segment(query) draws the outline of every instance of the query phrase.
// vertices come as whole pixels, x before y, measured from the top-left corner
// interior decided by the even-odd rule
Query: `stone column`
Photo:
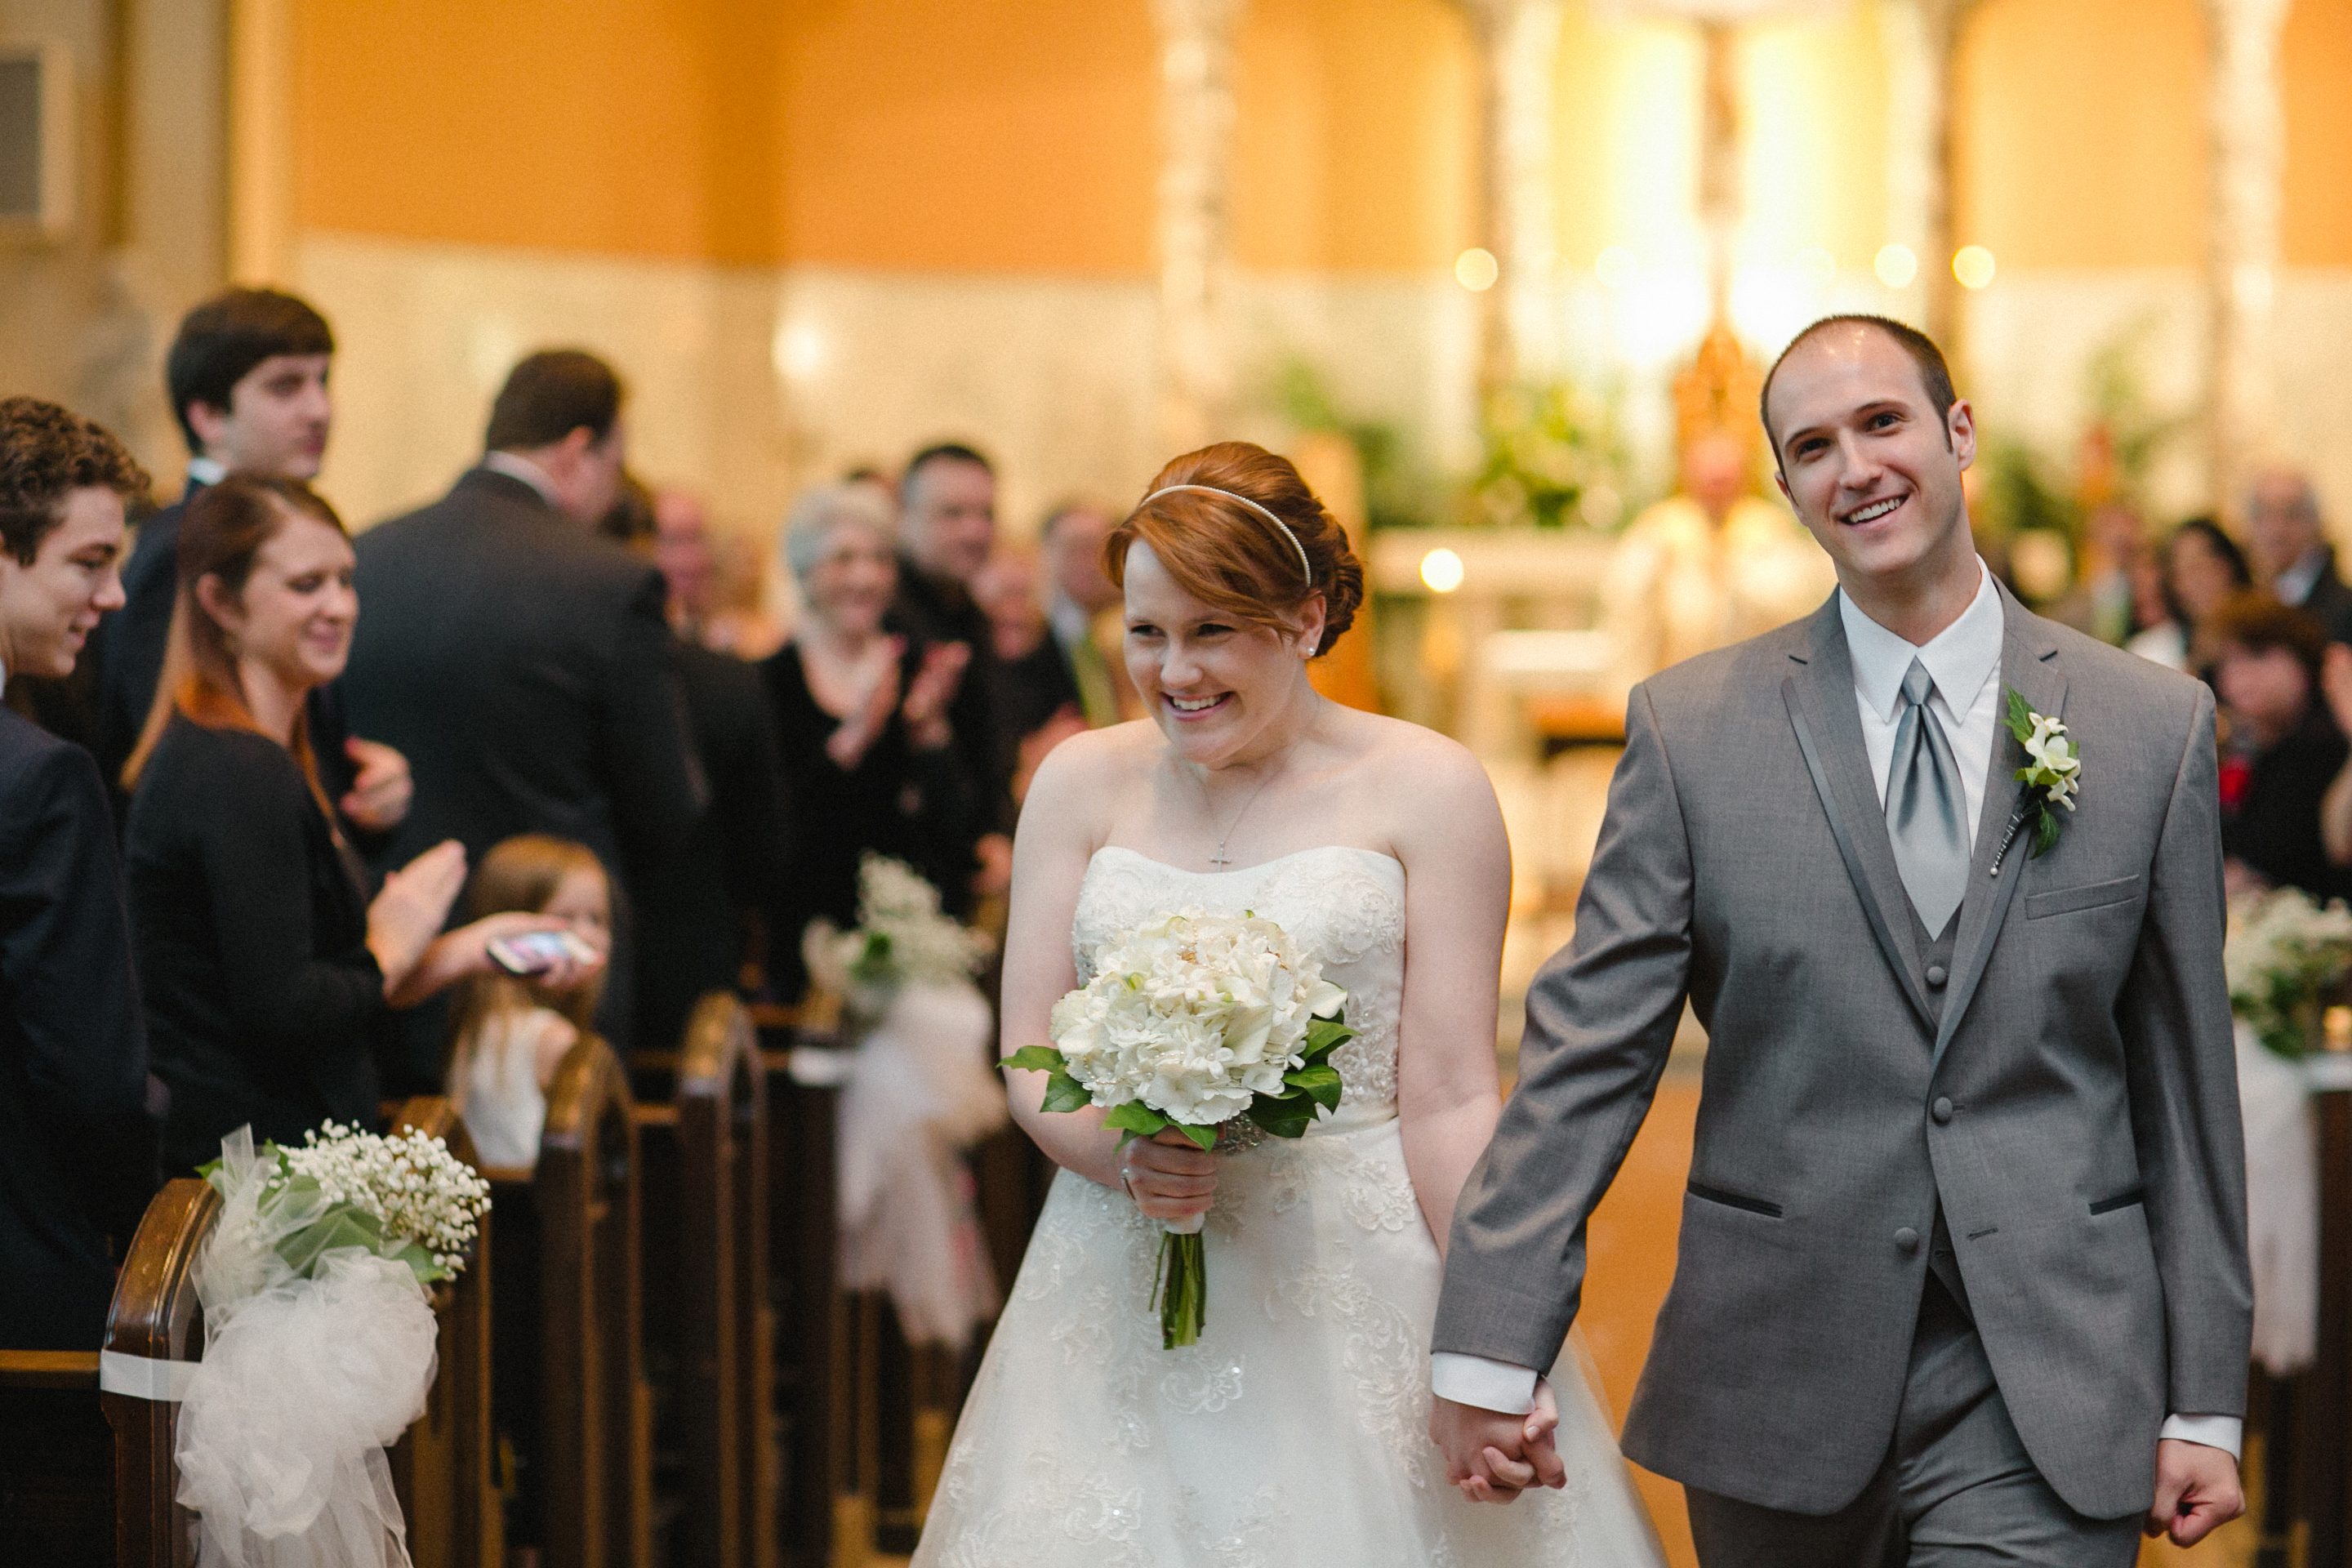
[[[1160,423],[1167,457],[1195,448],[1220,437],[1231,391],[1226,315],[1231,285],[1230,175],[1234,103],[1232,76],[1234,34],[1244,0],[1153,0],[1160,48],[1162,147],[1158,219],[1159,284]]]
[[[2235,513],[2241,478],[2261,457],[2273,411],[2271,331],[2275,276],[2280,258],[2284,126],[2278,47],[2290,0],[2203,0],[2210,66],[2208,108],[2210,161],[2206,275],[2210,331],[2206,414],[2211,502],[2218,512]]]
[[[1551,295],[1556,268],[1554,85],[1563,0],[1461,0],[1477,39],[1481,70],[1480,244],[1497,258],[1499,279],[1480,297],[1479,379],[1483,392],[1558,374],[1558,331]]]
[[[1957,245],[1952,205],[1954,103],[1958,48],[1967,20],[1981,0],[1880,0],[1879,13],[1889,72],[1888,240],[1912,247],[1919,258],[1925,330],[1951,353],[1958,353],[1958,295],[1951,266]]]

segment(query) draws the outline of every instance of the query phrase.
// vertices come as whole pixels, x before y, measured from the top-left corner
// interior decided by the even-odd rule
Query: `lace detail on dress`
[[[1290,1515],[1271,1486],[1260,1487],[1235,1512],[1229,1526],[1216,1527],[1205,1522],[1205,1513],[1213,1504],[1197,1487],[1181,1488],[1175,1519],[1180,1541],[1200,1552],[1211,1568],[1276,1568],[1280,1551],[1278,1527],[1287,1522]]]
[[[1032,1568],[1041,1548],[1050,1542],[1096,1548],[1088,1559],[1108,1568],[1150,1568],[1143,1535],[1143,1488],[1120,1489],[1099,1476],[1091,1466],[1068,1464],[1049,1449],[1035,1449],[1025,1458],[1024,1480],[1010,1506],[973,1512],[975,1486],[968,1470],[952,1474],[942,1482],[941,1498],[968,1521],[940,1560],[949,1568]]]
[[[1434,1453],[1425,1437],[1430,1393],[1426,1383],[1426,1339],[1391,1301],[1369,1288],[1355,1269],[1345,1245],[1339,1247],[1334,1263],[1314,1263],[1275,1287],[1266,1305],[1270,1314],[1286,1305],[1304,1317],[1330,1316],[1346,1325],[1341,1368],[1354,1379],[1365,1426],[1388,1445],[1414,1489],[1426,1489]]]
[[[1078,983],[1092,979],[1094,952],[1100,943],[1158,915],[1190,905],[1224,915],[1249,910],[1274,920],[1322,960],[1326,977],[1350,992],[1347,1018],[1360,1032],[1332,1056],[1343,1080],[1342,1105],[1389,1106],[1396,1100],[1397,1016],[1401,989],[1405,908],[1402,867],[1391,858],[1371,850],[1335,846],[1304,851],[1241,870],[1221,873],[1187,871],[1118,847],[1097,851],[1082,883],[1072,934]]]

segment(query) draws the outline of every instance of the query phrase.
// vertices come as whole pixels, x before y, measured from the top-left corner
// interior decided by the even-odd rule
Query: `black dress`
[[[2294,886],[2324,900],[2352,893],[2352,876],[2328,862],[2320,836],[2321,801],[2347,760],[2347,743],[2324,712],[2315,712],[2297,731],[2243,762],[2233,760],[2223,764],[2221,832],[2224,856],[2243,861],[2273,886]]]
[[[292,754],[274,741],[251,731],[210,728],[176,715],[147,764],[133,801],[125,842],[131,920],[154,1069],[173,1092],[163,1143],[166,1171],[184,1172],[217,1155],[222,1136],[248,1122],[256,1139],[299,1144],[303,1132],[327,1120],[372,1125],[379,1110],[375,1055],[388,1018],[382,972],[366,946],[367,902],[354,863],[330,826]]]
[[[774,711],[776,734],[793,815],[793,838],[783,878],[769,902],[769,972],[778,994],[795,997],[806,981],[799,950],[807,921],[821,915],[845,929],[857,921],[859,858],[868,850],[906,861],[940,890],[944,909],[956,915],[967,913],[973,847],[987,825],[984,802],[953,745],[926,752],[912,748],[903,721],[895,715],[854,769],[843,770],[824,749],[842,721],[820,707],[810,689],[797,645],[788,644],[761,666]],[[912,680],[921,655],[910,647],[901,680]]]

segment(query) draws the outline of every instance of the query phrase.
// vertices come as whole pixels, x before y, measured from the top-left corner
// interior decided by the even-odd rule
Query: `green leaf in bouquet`
[[[1062,1052],[1053,1047],[1033,1045],[1023,1047],[996,1064],[1001,1068],[1013,1068],[1062,1073],[1066,1071],[1066,1060]]]
[[[1080,1110],[1091,1103],[1091,1094],[1067,1071],[1066,1057],[1056,1047],[1029,1045],[996,1063],[998,1067],[1045,1072],[1050,1074],[1040,1109],[1048,1112],[1066,1112]]]
[[[317,1221],[289,1236],[277,1246],[278,1254],[299,1276],[310,1277],[324,1252],[336,1247],[358,1247],[374,1254],[384,1251],[384,1237],[380,1220],[354,1205],[338,1204]]]
[[[1343,1015],[1334,1018],[1314,1018],[1307,1028],[1305,1054],[1310,1061],[1318,1061],[1339,1046],[1354,1037],[1357,1032],[1346,1025]]]
[[[1136,1136],[1150,1137],[1170,1124],[1167,1119],[1152,1110],[1140,1100],[1135,1100],[1113,1108],[1105,1116],[1104,1126],[1121,1130],[1125,1133],[1120,1142],[1121,1145]]]
[[[873,931],[868,932],[864,948],[850,968],[852,978],[863,984],[882,984],[893,978],[893,941],[886,931]]]
[[[1302,1093],[1294,1092],[1279,1097],[1262,1094],[1255,1098],[1245,1114],[1250,1121],[1271,1135],[1287,1139],[1301,1138],[1315,1119],[1314,1102]]]
[[[1328,1110],[1337,1110],[1342,1089],[1342,1079],[1338,1070],[1325,1064],[1318,1063],[1285,1074],[1285,1083],[1304,1092],[1312,1100]]]
[[[1083,1110],[1092,1102],[1092,1098],[1086,1087],[1066,1072],[1055,1074],[1049,1078],[1041,1109],[1049,1112],[1066,1112]]]

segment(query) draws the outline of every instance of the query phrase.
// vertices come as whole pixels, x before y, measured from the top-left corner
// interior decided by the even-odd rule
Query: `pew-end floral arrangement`
[[[1344,1086],[1331,1054],[1355,1034],[1344,1022],[1345,990],[1322,979],[1320,960],[1302,951],[1276,921],[1250,914],[1220,917],[1188,908],[1148,921],[1096,947],[1091,981],[1060,998],[1048,1016],[1052,1046],[1025,1046],[999,1066],[1048,1073],[1042,1110],[1071,1112],[1093,1104],[1126,1142],[1172,1130],[1203,1150],[1245,1150],[1265,1135],[1298,1139],[1317,1118],[1338,1110]],[[1161,1319],[1163,1349],[1194,1344],[1205,1324],[1206,1266],[1201,1215],[1164,1223],[1154,1290]]]
[[[803,936],[803,956],[812,978],[820,987],[878,1013],[897,986],[912,984],[965,984],[987,960],[990,940],[943,912],[940,891],[908,863],[868,851],[861,858],[859,872],[859,925],[844,931],[821,917],[810,922]]]
[[[254,1143],[249,1127],[223,1139],[221,1158],[201,1171],[224,1201],[193,1271],[205,1312],[205,1348],[183,1394],[177,1438],[178,1500],[196,1514],[205,1563],[303,1563],[312,1568],[403,1568],[409,1559],[384,1451],[424,1413],[436,1363],[437,1321],[426,1289],[467,1267],[489,1206],[489,1185],[439,1139],[412,1129],[387,1138],[329,1121],[296,1147]]]

